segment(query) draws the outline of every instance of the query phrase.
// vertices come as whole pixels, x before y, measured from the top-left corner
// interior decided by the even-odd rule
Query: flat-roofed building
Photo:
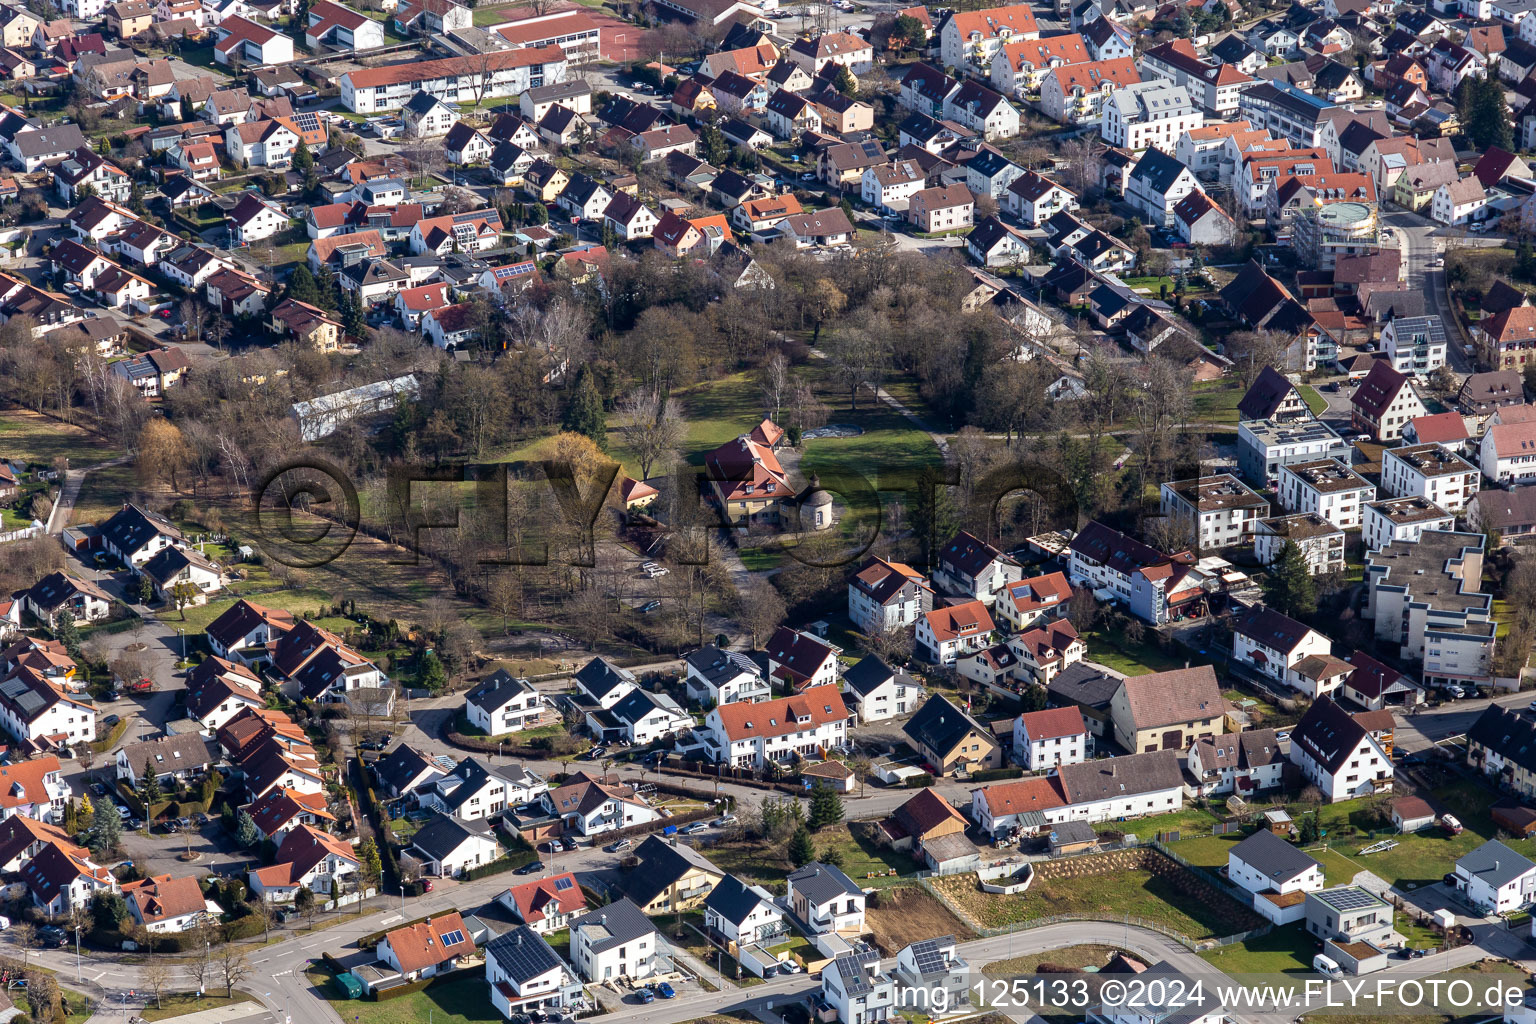
[[[1454,530],[1456,517],[1425,497],[1410,496],[1367,502],[1363,508],[1363,537],[1366,551],[1379,550],[1394,541],[1417,541],[1424,530]]]
[[[1163,515],[1176,519],[1187,526],[1189,539],[1198,545],[1201,550],[1224,548],[1244,543],[1252,536],[1255,524],[1269,515],[1270,503],[1231,474],[1216,475],[1162,483],[1161,488],[1161,510]]]
[[[1347,442],[1330,427],[1318,420],[1306,420],[1278,423],[1267,420],[1254,420],[1240,422],[1238,441],[1238,466],[1243,478],[1256,487],[1269,488],[1277,486],[1280,468],[1284,465],[1322,459],[1348,460],[1351,449]]]
[[[1355,529],[1361,526],[1361,504],[1375,498],[1375,487],[1340,460],[1331,458],[1281,466],[1278,493],[1282,507],[1294,512],[1315,512],[1342,529]]]
[[[1374,620],[1376,639],[1400,643],[1400,658],[1423,661],[1421,679],[1428,685],[1468,682],[1478,684],[1490,681],[1496,624],[1492,617],[1492,597],[1480,590],[1485,540],[1482,534],[1427,530],[1415,541],[1394,541],[1378,551],[1367,552],[1365,576],[1368,588],[1365,616]]]
[[[1287,540],[1294,543],[1305,558],[1309,569],[1313,575],[1344,571],[1346,566],[1344,530],[1315,512],[1303,512],[1264,519],[1255,523],[1254,542],[1255,557],[1262,565],[1268,565],[1278,558]]]
[[[1382,458],[1381,483],[1383,490],[1392,497],[1424,497],[1452,513],[1461,512],[1476,494],[1480,483],[1480,472],[1472,464],[1438,444],[1420,444],[1386,450]]]

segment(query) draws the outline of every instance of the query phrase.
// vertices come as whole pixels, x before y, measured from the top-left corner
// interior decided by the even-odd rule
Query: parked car
[[[670,983],[662,982],[655,986],[656,993],[663,999],[671,999],[675,997],[676,993]]]
[[[536,860],[524,866],[514,870],[514,874],[525,875],[535,873],[542,870],[545,867],[541,861]]]
[[[562,849],[567,852],[573,852],[578,848],[574,839],[566,837],[559,840]]]
[[[621,839],[609,845],[604,848],[605,852],[612,854],[622,852],[633,846],[632,840],[627,839]]]
[[[705,831],[708,827],[703,821],[695,821],[685,826],[680,830],[683,834],[690,835],[699,833]]]
[[[137,693],[145,693],[153,691],[153,683],[151,679],[147,677],[142,677],[138,680],[129,684],[128,688],[130,692]]]
[[[731,823],[736,820],[736,816],[730,812],[714,819],[713,824],[716,826],[723,826]]]
[[[656,998],[655,993],[648,988],[644,988],[637,991],[637,996],[640,1002],[647,1004],[654,1002]]]
[[[119,715],[112,714],[105,717],[102,722],[102,725],[109,729],[115,726],[121,720]]]
[[[37,944],[42,947],[56,947],[64,945],[67,937],[65,930],[56,926],[48,925],[38,929],[36,933]]]
[[[652,599],[640,607],[639,611],[643,614],[648,614],[655,611],[661,607],[661,600]]]

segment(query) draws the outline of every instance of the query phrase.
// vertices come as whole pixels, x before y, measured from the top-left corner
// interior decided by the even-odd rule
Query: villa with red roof
[[[1013,759],[1029,771],[1044,771],[1065,764],[1075,764],[1087,759],[1092,747],[1089,731],[1078,707],[1061,707],[1021,714],[1014,722]]]
[[[585,912],[587,908],[586,894],[571,872],[561,874],[516,885],[502,892],[496,899],[520,921],[542,935],[565,929],[571,919]]]
[[[719,706],[708,712],[704,726],[694,733],[703,743],[706,754],[717,762],[738,767],[761,768],[771,762],[787,762],[797,755],[803,758],[818,757],[820,751],[842,745],[847,742],[849,713],[836,684],[811,686],[797,695],[758,703],[732,703]]]
[[[273,865],[249,871],[250,890],[268,902],[291,902],[301,885],[317,893],[340,895],[355,888],[361,866],[357,853],[348,842],[307,825],[300,825],[285,838],[278,851]]]

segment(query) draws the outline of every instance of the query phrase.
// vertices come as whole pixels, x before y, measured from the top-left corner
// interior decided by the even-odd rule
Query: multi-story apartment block
[[[932,609],[932,590],[923,576],[916,570],[902,563],[871,557],[848,579],[848,614],[855,627],[867,635],[878,635],[912,625],[922,613]]]
[[[1324,113],[1336,106],[1327,100],[1316,97],[1290,85],[1277,82],[1263,82],[1240,93],[1237,112],[1254,127],[1267,129],[1301,147],[1315,147],[1322,143],[1324,126],[1329,122]]]
[[[1396,317],[1383,327],[1381,334],[1381,348],[1391,366],[1400,373],[1414,375],[1426,375],[1445,364],[1447,355],[1447,340],[1443,322],[1439,316]]]
[[[1347,461],[1350,457],[1351,446],[1330,427],[1320,421],[1309,419],[1280,423],[1263,420],[1244,421],[1239,424],[1238,439],[1238,463],[1241,474],[1251,484],[1260,488],[1273,488],[1278,484],[1280,468],[1286,465],[1325,459]]]
[[[1470,682],[1475,684],[1488,683],[1496,629],[1490,595],[1480,591],[1485,538],[1481,534],[1425,530],[1416,541],[1396,541],[1366,555],[1367,602],[1365,616],[1374,620],[1376,640],[1397,643],[1403,660],[1423,660],[1421,679],[1428,685]]]
[[[1153,147],[1172,155],[1183,133],[1204,126],[1204,116],[1191,100],[1187,89],[1164,80],[1155,80],[1126,85],[1113,92],[1103,104],[1100,131],[1108,145],[1137,150]]]
[[[706,754],[717,762],[738,767],[762,768],[766,765],[814,755],[821,749],[838,747],[846,744],[849,713],[836,684],[811,686],[799,695],[757,703],[735,703],[719,706],[709,712],[704,725],[696,734],[702,740]]]
[[[1426,498],[1448,512],[1459,513],[1476,494],[1479,488],[1480,473],[1476,467],[1439,444],[1421,444],[1385,450],[1382,459],[1381,484],[1387,495],[1394,497],[1419,497]]]
[[[1400,497],[1369,502],[1363,507],[1363,541],[1367,551],[1379,550],[1394,541],[1415,542],[1425,530],[1449,531],[1454,529],[1455,517],[1428,499],[1421,497]]]
[[[1263,519],[1254,525],[1254,554],[1261,565],[1268,565],[1278,557],[1287,541],[1295,544],[1306,560],[1310,572],[1315,575],[1344,571],[1346,566],[1345,551],[1345,535],[1341,528],[1314,512],[1306,512]]]
[[[1355,529],[1361,526],[1361,504],[1376,497],[1374,486],[1337,459],[1324,459],[1284,466],[1280,468],[1278,494],[1281,505],[1291,512],[1314,512],[1343,530]]]
[[[1164,516],[1175,518],[1187,526],[1189,539],[1202,550],[1218,549],[1247,543],[1254,531],[1256,522],[1269,516],[1269,502],[1230,473],[1213,476],[1166,482],[1161,485],[1161,511]]]
[[[1241,92],[1253,82],[1252,77],[1231,64],[1209,62],[1200,58],[1188,40],[1176,39],[1146,50],[1141,57],[1141,68],[1144,73],[1182,86],[1211,116],[1223,118],[1237,113]]]

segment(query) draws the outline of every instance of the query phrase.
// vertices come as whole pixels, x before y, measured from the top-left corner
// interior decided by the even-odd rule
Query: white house
[[[1322,864],[1268,829],[1262,828],[1230,848],[1228,855],[1228,879],[1251,893],[1271,892],[1278,895],[1320,891],[1325,884]]]
[[[1238,613],[1233,622],[1233,659],[1279,683],[1301,692],[1314,699],[1337,688],[1352,671],[1350,664],[1331,655],[1332,642],[1328,637],[1263,604],[1255,604]]]
[[[785,762],[796,756],[811,757],[821,750],[846,745],[849,714],[837,686],[829,684],[811,687],[796,695],[758,703],[733,703],[716,707],[708,713],[703,728],[695,732],[707,755],[716,762],[739,767],[762,768],[770,762]]]
[[[703,704],[719,705],[742,701],[751,703],[771,699],[772,691],[759,666],[749,657],[738,652],[722,650],[711,643],[685,656],[685,683],[688,699]]]
[[[1338,460],[1330,458],[1280,466],[1278,494],[1281,505],[1290,512],[1312,512],[1346,531],[1362,526],[1362,505],[1376,497],[1376,487]]]
[[[1481,472],[1491,483],[1507,487],[1536,481],[1536,419],[1513,423],[1495,423],[1490,425],[1479,444],[1479,460]]]
[[[871,557],[848,580],[849,618],[858,630],[868,635],[878,635],[914,624],[922,612],[931,609],[932,591],[923,575],[905,564]]]
[[[1109,145],[1135,150],[1156,148],[1171,155],[1176,149],[1179,140],[1185,132],[1204,126],[1204,115],[1192,102],[1185,88],[1160,79],[1124,85],[1114,91],[1103,103],[1100,125],[1101,135]]]
[[[776,903],[772,894],[760,886],[747,883],[728,873],[710,892],[703,903],[705,931],[739,947],[749,946],[787,934],[789,929],[784,912]]]
[[[1078,210],[1079,205],[1078,197],[1072,191],[1034,171],[1027,171],[1009,183],[1001,198],[1003,208],[1028,227],[1039,227],[1058,212]]]
[[[1291,734],[1290,760],[1299,767],[1306,782],[1318,788],[1326,802],[1333,803],[1391,790],[1394,771],[1392,763],[1378,740],[1329,696],[1315,700]]]
[[[268,902],[291,902],[301,886],[320,894],[339,895],[354,888],[360,874],[361,865],[356,851],[346,840],[332,836],[312,826],[302,825],[288,834],[278,850],[274,864],[248,871],[251,892]]]
[[[1075,764],[1086,759],[1091,749],[1091,738],[1080,710],[1073,706],[1023,713],[1015,721],[1013,731],[1013,759],[1030,771],[1046,771],[1064,764]]]
[[[589,982],[611,982],[619,979],[642,980],[661,970],[665,962],[664,940],[652,923],[630,900],[624,898],[580,916],[570,925],[570,950],[573,966]]]
[[[989,645],[995,626],[986,606],[979,600],[972,600],[962,604],[938,608],[924,614],[917,622],[915,636],[918,654],[935,664],[951,665],[962,656],[974,653]]]
[[[796,691],[833,684],[837,681],[839,664],[837,658],[841,650],[808,632],[781,626],[775,632],[765,647],[770,682],[779,681]]]
[[[973,598],[990,608],[1005,587],[1022,579],[1022,568],[1017,561],[969,532],[961,531],[943,545],[938,554],[938,563],[932,576],[935,586],[950,593]]]
[[[526,679],[513,677],[504,669],[498,669],[470,691],[465,697],[465,711],[468,721],[490,737],[520,731],[541,721],[547,702]]]
[[[1160,485],[1160,510],[1163,515],[1186,525],[1188,540],[1197,544],[1201,550],[1215,550],[1247,543],[1253,535],[1257,522],[1268,517],[1270,508],[1267,500],[1229,473],[1165,482]]]
[[[175,877],[167,874],[142,879],[124,884],[121,891],[131,916],[151,934],[168,934],[187,931],[205,917],[207,904],[197,879],[190,876]]]
[[[635,745],[644,746],[692,728],[693,719],[666,693],[653,693],[637,689],[608,709],[594,709],[587,712],[585,724],[592,736],[601,742],[617,739]]]
[[[1437,316],[1395,317],[1381,329],[1381,350],[1394,369],[1401,373],[1426,375],[1445,364],[1447,355],[1447,339],[1442,320]]]
[[[1188,756],[1188,770],[1198,781],[1198,793],[1204,797],[1232,792],[1245,796],[1273,789],[1281,784],[1286,760],[1274,729],[1253,729],[1237,733],[1225,733],[1200,738],[1191,746]]]
[[[1511,913],[1526,908],[1536,896],[1536,863],[1513,850],[1497,839],[1491,839],[1457,860],[1454,869],[1456,888],[1465,895],[1467,902],[1489,914]]]
[[[573,1005],[583,994],[582,985],[567,965],[539,933],[524,924],[496,938],[486,945],[485,979],[489,986],[491,1003],[507,1020],[516,1014],[537,1010],[559,1013],[562,1008]]]
[[[837,1020],[847,1022],[878,1022],[901,1019],[897,1013],[898,987],[895,979],[889,974],[881,971],[879,957],[861,957],[851,953],[837,957],[822,970],[820,991],[823,1001],[837,1013]]]
[[[408,982],[431,977],[454,970],[476,955],[477,947],[459,912],[450,912],[390,930],[376,945],[375,951],[379,959],[398,972]]]
[[[568,832],[574,831],[586,837],[659,820],[662,814],[638,795],[632,787],[594,779],[583,772],[578,772],[560,787],[543,795],[542,804],[548,812],[561,818]]]
[[[491,827],[482,820],[464,821],[446,814],[440,814],[414,834],[408,854],[420,861],[422,873],[444,877],[456,877],[463,871],[493,862],[502,855],[502,849]]]
[[[1198,180],[1190,169],[1160,149],[1148,149],[1132,169],[1127,184],[1126,201],[1144,215],[1148,222],[1156,226],[1171,227],[1174,222],[1174,210],[1180,201],[1199,188]]]
[[[787,903],[799,921],[803,923],[813,935],[828,933],[858,935],[863,931],[865,920],[866,896],[862,889],[836,866],[813,862],[793,871],[786,880],[788,889]]]
[[[539,799],[549,792],[548,782],[539,775],[517,764],[492,765],[481,758],[472,756],[464,759],[449,772],[431,780],[430,788],[417,785],[418,800],[423,807],[467,821],[494,819],[506,810]]]
[[[876,656],[868,655],[845,672],[842,678],[845,696],[852,699],[858,719],[861,723],[880,721],[907,714],[915,708],[921,695],[921,686],[904,672],[897,673]]]
[[[499,895],[496,900],[515,915],[518,920],[541,935],[565,930],[570,920],[587,910],[585,894],[572,873],[566,872],[515,885]]]

